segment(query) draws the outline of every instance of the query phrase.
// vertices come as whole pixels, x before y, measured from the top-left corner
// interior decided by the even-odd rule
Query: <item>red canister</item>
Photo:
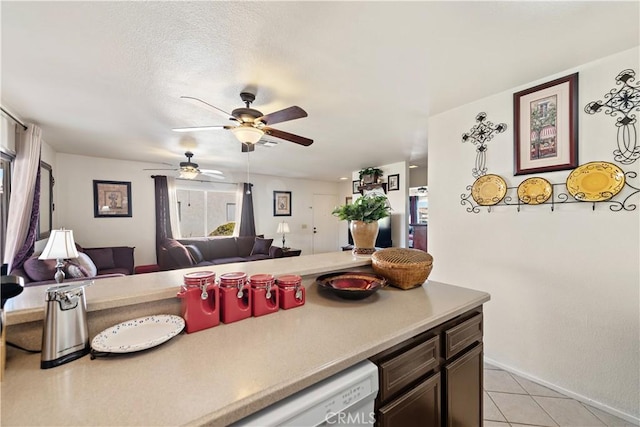
[[[278,311],[279,307],[279,299],[278,288],[275,284],[275,279],[273,275],[269,274],[255,274],[250,277],[249,281],[251,288],[251,300],[253,316],[257,317]]]
[[[287,309],[298,307],[304,305],[305,301],[305,289],[303,285],[301,276],[297,275],[283,275],[278,277],[276,282],[279,290],[280,308]]]
[[[247,277],[245,273],[241,272],[226,273],[221,275],[219,283],[220,289],[221,315],[221,319],[223,323],[229,323],[248,318],[251,316],[251,294],[250,290],[247,286]]]
[[[211,271],[199,271],[201,272],[188,273],[184,275],[184,284],[177,296],[182,300],[181,307],[181,313],[185,321],[187,334],[204,329],[216,326],[220,323],[219,296],[219,290],[215,282],[215,273]]]

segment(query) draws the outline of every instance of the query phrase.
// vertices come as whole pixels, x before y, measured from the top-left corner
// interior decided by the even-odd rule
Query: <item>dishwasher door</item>
[[[378,371],[376,365],[366,360],[305,389],[231,425],[231,427],[247,426],[262,427],[280,426],[299,427],[332,426],[371,427],[375,424],[374,402],[378,392]]]

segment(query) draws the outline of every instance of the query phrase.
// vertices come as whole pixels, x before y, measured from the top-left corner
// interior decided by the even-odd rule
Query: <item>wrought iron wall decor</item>
[[[614,200],[614,198],[598,201],[585,201],[574,198],[567,191],[566,183],[558,183],[551,184],[553,188],[551,196],[542,203],[527,201],[526,196],[522,201],[517,192],[519,187],[507,187],[507,192],[505,197],[499,202],[491,206],[482,206],[476,203],[472,196],[472,184],[466,187],[467,193],[461,194],[461,205],[466,207],[466,211],[470,213],[479,213],[482,207],[486,207],[489,213],[496,206],[516,206],[518,213],[523,205],[540,206],[546,205],[550,207],[551,211],[554,211],[556,205],[571,203],[591,203],[593,211],[597,205],[608,205],[610,210],[614,212],[625,211],[632,211],[636,209],[637,205],[630,202],[631,198],[640,193],[640,184],[632,185],[629,181],[638,177],[637,173],[633,171],[624,172],[625,182],[623,190],[618,194],[625,197],[620,200]]]
[[[618,116],[615,124],[618,129],[617,134],[617,141],[618,149],[613,151],[615,161],[625,165],[633,164],[640,156],[640,147],[638,143],[636,124],[636,117],[633,111],[640,111],[640,82],[634,82],[635,78],[635,71],[631,69],[626,69],[619,73],[615,79],[618,87],[611,89],[608,93],[604,95],[604,100],[593,101],[586,105],[584,111],[588,114],[592,115],[601,111],[604,109],[605,114],[612,116]]]
[[[477,154],[476,157],[475,166],[472,170],[472,176],[476,178],[487,174],[486,159],[487,143],[491,140],[496,133],[502,133],[507,129],[507,125],[503,123],[495,125],[490,121],[486,121],[487,115],[485,112],[481,112],[475,117],[477,124],[472,127],[469,132],[462,135],[462,139],[463,143],[468,141],[477,146],[476,149]]]

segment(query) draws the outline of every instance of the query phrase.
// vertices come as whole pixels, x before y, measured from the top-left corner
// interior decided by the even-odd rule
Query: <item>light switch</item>
[[[302,224],[301,227],[302,230],[307,229],[307,224]]]

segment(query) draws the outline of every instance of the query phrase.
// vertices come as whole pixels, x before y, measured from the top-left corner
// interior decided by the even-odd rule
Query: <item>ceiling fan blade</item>
[[[267,134],[267,135],[282,139],[302,145],[307,146],[311,145],[314,141],[311,139],[272,128],[265,127],[261,129]]]
[[[154,169],[146,168],[142,170],[157,171],[175,171],[179,169]]]
[[[233,116],[229,113],[202,100],[201,99],[189,96],[181,96],[180,98],[199,103],[203,104],[214,111],[223,114],[226,118],[235,120]]]
[[[271,113],[258,118],[254,121],[261,121],[268,125],[272,125],[274,124],[292,120],[302,118],[308,116],[306,112],[301,108],[297,106],[293,106],[288,108]]]
[[[223,175],[223,172],[219,171],[220,170],[206,169],[200,169],[200,171],[202,174],[213,175]]]
[[[255,151],[255,144],[252,144],[242,143],[242,152],[251,152]]]
[[[217,125],[213,126],[203,126],[187,127],[173,128],[172,131],[179,132],[189,132],[194,131],[211,130],[226,129],[230,129],[234,127],[235,126],[221,125]]]

